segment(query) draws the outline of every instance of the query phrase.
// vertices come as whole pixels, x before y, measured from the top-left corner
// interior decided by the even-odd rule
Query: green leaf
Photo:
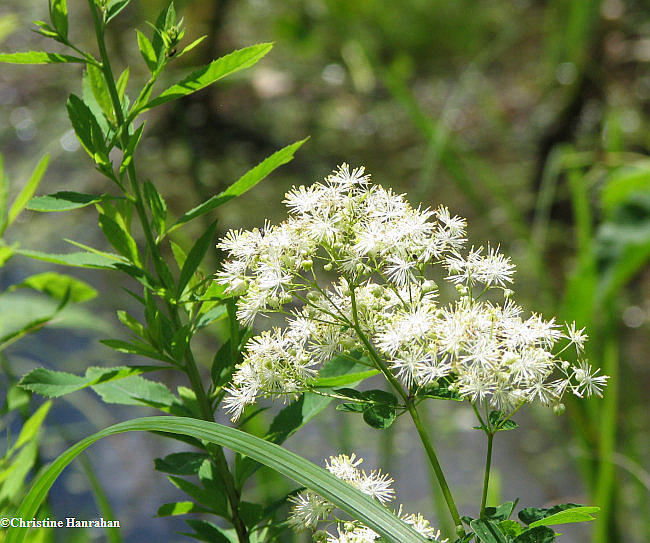
[[[25,208],[32,211],[45,212],[54,212],[67,211],[81,208],[106,200],[115,198],[107,195],[99,195],[87,194],[69,191],[63,191],[55,193],[31,198]]]
[[[168,478],[172,484],[197,501],[197,502],[215,512],[227,514],[227,509],[223,510],[221,501],[218,500],[214,494],[182,478],[174,476],[168,476]]]
[[[318,388],[325,387],[329,388],[338,387],[355,382],[359,382],[378,374],[379,370],[372,369],[359,372],[329,377],[325,377],[319,376],[311,385]]]
[[[127,405],[146,405],[159,408],[168,408],[178,402],[176,397],[163,383],[151,381],[138,376],[130,376],[118,381],[112,380],[93,385],[91,385],[93,389],[102,399],[105,403]]]
[[[55,398],[91,386],[123,379],[151,371],[166,368],[157,366],[120,366],[111,368],[91,367],[86,369],[85,376],[79,376],[70,373],[39,368],[33,370],[28,373],[20,380],[19,384],[22,388],[49,398]]]
[[[130,261],[140,267],[141,261],[136,242],[127,230],[124,225],[104,213],[100,213],[98,220],[100,227],[107,239],[116,250]]]
[[[167,215],[167,207],[165,201],[156,188],[151,182],[147,181],[143,184],[144,196],[148,206],[152,213],[154,225],[159,236],[163,236],[165,229],[165,222]]]
[[[87,71],[88,79],[92,93],[99,106],[108,119],[115,120],[115,117],[112,103],[110,95],[102,70],[93,64],[87,64]]]
[[[230,539],[226,537],[218,527],[208,521],[189,519],[185,521],[189,526],[195,530],[195,534],[186,534],[196,539],[210,543],[232,543]]]
[[[590,506],[577,506],[546,516],[543,518],[530,523],[529,528],[533,528],[539,526],[544,526],[582,522],[586,522],[595,520],[593,514],[598,512],[601,508]]]
[[[515,506],[515,502],[509,501],[502,504],[497,507],[486,507],[484,513],[483,517],[491,520],[498,521],[502,521],[508,519],[511,515],[513,511]]]
[[[16,253],[35,259],[67,266],[87,268],[114,269],[116,264],[120,264],[125,262],[122,258],[117,255],[101,254],[86,252],[76,252],[64,254],[53,254],[30,250],[17,249]]]
[[[511,419],[505,419],[505,414],[500,411],[495,410],[490,412],[488,416],[491,428],[500,431],[505,431],[514,429],[518,427],[518,424]]]
[[[118,98],[119,96],[121,102],[125,96],[130,74],[130,70],[128,66],[127,66],[120,75],[116,83],[116,89],[118,93]]]
[[[530,525],[536,521],[566,510],[576,508],[585,507],[580,504],[570,503],[563,504],[559,504],[550,508],[545,508],[529,507],[521,510],[518,514],[519,519],[526,524]]]
[[[108,153],[104,135],[97,119],[90,108],[81,99],[72,93],[67,102],[67,108],[69,117],[74,130],[81,144],[95,162],[104,166],[109,164]]]
[[[77,303],[83,302],[92,299],[97,296],[97,291],[86,283],[73,277],[53,272],[44,272],[44,273],[33,275],[27,278],[20,283],[11,286],[7,291],[12,291],[22,288],[32,289],[43,293],[57,300],[62,300],[69,295],[69,301]]]
[[[183,417],[164,416],[142,418],[123,422],[100,431],[78,442],[63,453],[36,477],[31,487],[14,516],[25,518],[33,518],[52,485],[66,466],[80,453],[101,438],[130,431],[153,431],[184,435],[223,446],[250,457],[283,475],[312,490],[393,543],[407,542],[412,543],[426,543],[426,539],[400,520],[380,503],[316,465],[288,450],[241,431],[214,423]],[[5,543],[21,543],[24,539],[28,528],[15,528],[6,533]]]
[[[129,4],[131,0],[112,0],[112,2],[109,2],[108,7],[106,13],[106,23],[110,22],[116,16]]]
[[[10,225],[24,208],[33,195],[37,188],[47,168],[49,161],[49,155],[45,155],[37,165],[29,180],[14,201],[9,211],[7,224]]]
[[[291,161],[297,149],[305,143],[308,137],[285,147],[267,158],[248,172],[237,181],[221,193],[209,199],[205,202],[187,212],[166,232],[170,233],[183,224],[210,211],[247,191],[261,181],[277,168]]]
[[[214,241],[217,224],[216,219],[207,229],[194,245],[190,251],[184,264],[180,274],[177,289],[177,297],[181,298],[184,290],[190,280],[198,268],[208,249],[214,245]]]
[[[475,519],[470,522],[470,525],[482,543],[509,543],[506,537],[501,531],[497,523],[486,519]]]
[[[526,530],[514,538],[513,543],[552,543],[555,539],[555,534],[553,530],[545,526],[538,526],[534,528]]]
[[[39,64],[62,63],[85,63],[86,61],[82,58],[62,54],[37,51],[31,51],[27,52],[7,53],[0,53],[0,62],[16,64]]]
[[[145,34],[143,34],[140,30],[136,30],[137,34],[137,41],[140,52],[147,66],[152,74],[158,66],[158,59],[155,51],[150,41]]]
[[[449,387],[453,381],[447,378],[441,378],[434,384],[418,389],[417,396],[438,399],[459,401],[463,401],[462,396],[455,390],[451,390]]]
[[[511,520],[506,519],[499,522],[499,527],[504,534],[509,538],[514,538],[518,536],[522,531],[522,527],[517,521]]]
[[[257,525],[263,518],[264,514],[264,507],[260,504],[243,501],[241,501],[239,511],[242,518],[246,526],[250,529]]]
[[[22,491],[23,486],[26,478],[36,461],[38,449],[38,443],[35,441],[30,441],[24,446],[12,460],[10,467],[0,473],[0,480],[2,480],[2,484],[0,484],[0,503],[7,501],[14,501]]]
[[[191,452],[180,452],[170,454],[163,458],[157,458],[154,460],[155,470],[175,475],[197,475],[204,461],[209,458],[205,453]]]
[[[180,82],[163,91],[159,96],[140,108],[138,113],[190,94],[199,90],[230,74],[253,65],[270,51],[272,44],[266,43],[252,46],[237,50],[216,60],[192,73]]]
[[[50,18],[53,26],[61,37],[67,40],[68,32],[68,17],[67,4],[66,0],[50,0]]]
[[[99,342],[119,352],[120,352],[142,356],[174,364],[174,360],[161,353],[153,347],[145,343],[135,341],[131,342],[115,339],[106,339]]]
[[[377,429],[384,429],[390,427],[393,423],[396,417],[396,410],[393,406],[387,405],[372,405],[365,408],[363,412],[363,420],[370,426]]]
[[[24,424],[16,442],[11,449],[16,450],[35,437],[42,425],[51,407],[51,401],[47,401],[40,406],[30,417]]]
[[[207,35],[204,35],[195,40],[187,46],[177,55],[176,56],[177,59],[193,49],[197,46],[207,38]]]
[[[198,505],[190,501],[184,501],[182,502],[166,503],[159,507],[156,516],[158,517],[173,516],[191,513],[209,513],[209,510]]]

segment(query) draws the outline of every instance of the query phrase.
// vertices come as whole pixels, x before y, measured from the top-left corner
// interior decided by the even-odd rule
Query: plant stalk
[[[491,465],[492,453],[494,434],[491,432],[486,432],[488,440],[487,445],[487,452],[486,457],[484,478],[480,511],[480,515],[481,519],[484,516],[488,492]]]
[[[128,128],[117,90],[104,39],[104,27],[99,14],[92,0],[88,0],[93,19],[102,66],[101,66],[111,99],[115,114],[118,132],[122,147],[124,150],[128,143]],[[206,448],[214,460],[224,487],[232,512],[232,521],[240,543],[249,543],[248,531],[239,513],[240,496],[237,490],[222,447],[218,446],[210,446]],[[133,201],[144,233],[147,245],[150,249],[152,262],[159,279],[165,285],[162,259],[157,245],[155,241],[143,202],[134,164],[133,159],[127,167],[127,173],[134,197]],[[213,410],[205,392],[197,366],[191,351],[187,349],[185,355],[185,369],[198,402],[203,420],[214,422]],[[177,306],[168,303],[169,311],[175,326],[180,328],[180,319]]]
[[[353,327],[376,365],[404,401],[415,426],[432,468],[440,486],[445,501],[454,523],[457,536],[462,538],[466,535],[459,513],[443,472],[431,440],[422,422],[414,401],[406,392],[378,354],[360,327],[354,289],[351,289],[351,300],[353,316]]]

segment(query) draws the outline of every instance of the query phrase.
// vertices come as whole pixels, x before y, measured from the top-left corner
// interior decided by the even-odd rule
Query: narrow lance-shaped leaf
[[[67,0],[50,0],[50,18],[53,25],[59,35],[65,39],[67,39],[68,33],[68,19]]]
[[[154,72],[158,65],[157,57],[153,47],[150,41],[145,34],[143,34],[140,30],[136,30],[137,34],[137,41],[140,52],[150,72]]]
[[[214,221],[197,241],[190,251],[184,264],[180,274],[177,290],[177,296],[180,298],[185,288],[193,275],[198,268],[209,247],[214,244],[214,238],[218,221]]]
[[[0,62],[16,64],[40,64],[63,63],[86,63],[85,59],[68,55],[38,51],[27,51],[29,52],[5,53],[0,53]]]
[[[36,190],[47,168],[49,161],[49,155],[45,155],[37,165],[29,180],[19,194],[9,210],[8,219],[8,224],[11,224],[25,207],[28,202],[32,197]]]
[[[70,191],[62,191],[55,193],[31,198],[26,205],[26,209],[33,211],[44,212],[54,212],[67,211],[81,208],[106,200],[115,199],[111,196],[105,195],[86,194]]]
[[[67,103],[67,107],[70,120],[74,130],[81,144],[91,157],[99,164],[103,165],[108,164],[108,153],[101,128],[91,109],[76,95],[71,94]]]
[[[268,157],[262,162],[246,173],[238,180],[221,193],[215,196],[184,214],[167,232],[170,233],[181,225],[210,211],[232,199],[244,193],[261,181],[277,168],[289,162],[293,159],[294,153],[306,142],[308,138],[306,138],[287,146]]]
[[[63,453],[38,476],[16,512],[15,517],[33,518],[52,485],[66,466],[83,451],[101,438],[130,431],[153,431],[184,435],[214,443],[248,456],[283,475],[312,490],[393,543],[426,543],[427,539],[400,520],[381,504],[328,472],[294,453],[283,448],[241,431],[218,424],[185,417],[166,416],[141,418],[120,423],[100,431],[78,442]],[[4,543],[18,543],[23,542],[28,528],[18,527],[8,531]]]
[[[110,119],[114,120],[115,116],[114,117],[113,107],[110,95],[102,70],[96,66],[89,64],[87,67],[87,73],[92,93],[94,97],[104,114]]]
[[[63,300],[66,296],[69,297],[69,301],[78,303],[92,299],[97,296],[97,291],[85,282],[70,276],[53,272],[45,272],[34,275],[28,277],[19,283],[11,286],[7,291],[12,291],[22,288],[32,289],[43,293],[57,300]]]
[[[183,80],[162,92],[159,96],[140,108],[139,113],[168,102],[185,96],[202,89],[220,79],[235,72],[253,65],[270,51],[272,44],[264,43],[237,50],[216,60],[192,73]]]

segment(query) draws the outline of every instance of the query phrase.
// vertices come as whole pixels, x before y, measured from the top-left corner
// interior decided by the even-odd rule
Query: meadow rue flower
[[[265,331],[247,341],[243,363],[238,364],[224,402],[234,421],[259,397],[294,398],[308,389],[318,375],[319,367],[335,357],[357,351],[385,364],[409,393],[435,384],[443,377],[464,399],[506,410],[517,408],[521,403],[536,401],[557,408],[566,392],[579,396],[600,395],[608,379],[580,359],[587,336],[575,324],[561,325],[536,313],[524,318],[522,309],[512,300],[514,265],[496,246],[466,248],[466,221],[442,206],[434,209],[411,206],[404,196],[372,183],[364,169],[342,165],[321,183],[291,188],[284,200],[291,216],[277,226],[267,222],[262,229],[229,231],[218,246],[229,254],[216,278],[227,292],[237,296],[237,318],[248,327],[260,317],[274,313],[286,317],[286,326]],[[457,297],[441,302],[436,281],[441,276],[456,289]],[[559,358],[571,346],[575,351],[575,364]]]
[[[357,521],[342,522],[333,517],[335,506],[312,491],[306,490],[288,499],[293,504],[287,523],[296,531],[310,529],[315,531],[314,540],[319,542],[325,535],[327,543],[363,543],[376,541],[380,535]],[[392,487],[393,479],[379,470],[374,470],[368,473],[358,467],[364,461],[354,454],[331,456],[326,463],[326,469],[335,476],[385,505],[396,497]],[[401,504],[396,512],[399,518],[429,540],[445,543],[448,539],[440,539],[440,532],[432,527],[427,519],[420,514],[404,514]],[[316,529],[322,521],[338,521],[336,535]]]

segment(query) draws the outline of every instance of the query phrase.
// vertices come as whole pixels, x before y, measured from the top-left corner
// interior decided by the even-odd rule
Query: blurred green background
[[[650,317],[650,9],[644,0],[471,1],[467,0],[186,0],[175,2],[188,30],[186,42],[207,33],[208,39],[167,71],[169,79],[239,47],[265,41],[275,41],[274,51],[252,69],[151,113],[139,158],[140,171],[156,184],[176,215],[220,191],[271,152],[306,135],[312,136],[293,161],[246,195],[219,209],[220,229],[260,226],[266,217],[276,221],[284,217],[283,194],[288,187],[321,179],[341,162],[366,166],[375,181],[433,207],[441,202],[468,219],[470,244],[490,240],[518,264],[515,289],[523,307],[589,327],[591,362],[612,376],[604,399],[570,403],[562,418],[531,407],[517,417],[522,428],[496,440],[493,502],[520,497],[522,507],[572,501],[599,505],[604,510],[599,521],[588,527],[563,530],[569,542],[642,542],[650,540],[649,340]],[[69,92],[80,92],[79,66],[0,66],[0,148],[12,178],[23,178],[44,151],[53,156],[40,193],[62,190],[100,192],[113,190],[91,168],[67,121],[64,104]],[[319,462],[330,453],[358,450],[370,468],[382,466],[394,475],[399,498],[441,526],[446,524],[417,449],[404,424],[385,434],[363,426],[358,420],[328,411],[324,419],[289,441],[287,446]],[[177,520],[151,519],[158,505],[178,497],[159,474],[152,474],[151,458],[173,450],[173,444],[125,436],[94,448],[91,457],[124,526],[124,540],[181,541],[173,532],[184,528]],[[105,294],[85,306],[90,315],[71,317],[65,332],[39,331],[36,343],[10,351],[16,375],[40,365],[71,371],[90,365],[114,364],[115,355],[95,342],[115,323],[114,310],[130,302],[110,276],[78,274]],[[471,409],[433,404],[428,418],[463,511],[476,513],[485,443],[472,427]],[[58,215],[25,214],[9,239],[32,249],[71,250],[63,237],[98,247],[102,240],[90,210]],[[135,0],[114,22],[108,39],[118,72],[129,64],[133,81],[146,78],[146,68],[138,52],[134,28],[144,30],[166,3],[159,0]],[[9,52],[44,48],[41,37],[28,31],[31,20],[47,18],[46,0],[3,0],[0,6],[0,48]],[[114,420],[134,416],[133,410],[109,411],[89,393],[54,411],[73,439]],[[84,507],[85,477],[73,470],[55,491],[60,514]],[[69,0],[71,35],[77,43],[93,43],[86,2]],[[277,498],[288,484],[266,472],[250,495]],[[18,258],[2,271],[2,284],[12,283],[42,266]],[[62,447],[62,436],[54,432],[45,442],[51,455]],[[6,300],[0,301],[1,327],[14,315]],[[208,356],[218,343],[217,335],[200,347]],[[365,435],[362,448],[355,445],[358,434]],[[142,451],[134,462],[131,446]]]

